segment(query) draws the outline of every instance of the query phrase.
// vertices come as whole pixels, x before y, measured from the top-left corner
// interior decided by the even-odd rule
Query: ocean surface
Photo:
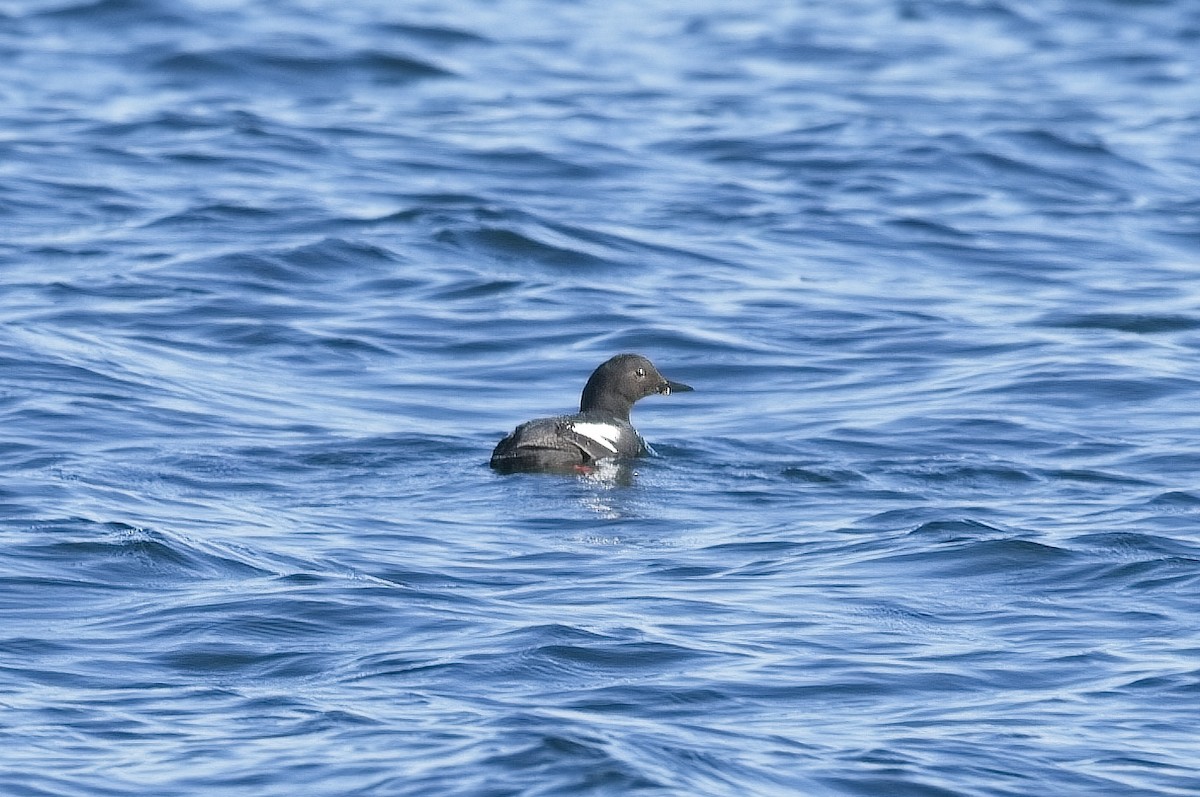
[[[715,2],[0,0],[0,795],[20,797],[564,795],[902,797],[1200,794],[1200,3],[1183,0],[892,0]],[[493,445],[522,420],[573,411],[591,369],[619,351],[639,351],[696,392],[641,401],[633,419],[658,456],[581,477],[494,474],[486,464]]]

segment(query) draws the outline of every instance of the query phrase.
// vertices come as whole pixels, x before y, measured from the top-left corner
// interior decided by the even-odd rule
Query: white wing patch
[[[621,428],[609,424],[588,422],[577,422],[570,425],[573,431],[603,446],[613,452],[617,452],[616,444],[621,434]]]

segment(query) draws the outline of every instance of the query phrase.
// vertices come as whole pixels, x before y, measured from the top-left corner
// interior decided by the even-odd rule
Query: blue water
[[[877,797],[1200,794],[1200,58],[1200,6],[1186,0],[852,0],[840,3],[467,2],[7,0],[0,18],[0,795],[854,795]],[[492,446],[521,420],[573,410],[590,370],[617,351],[640,351],[697,392],[640,402],[633,419],[659,455],[614,476],[496,475],[485,466]]]

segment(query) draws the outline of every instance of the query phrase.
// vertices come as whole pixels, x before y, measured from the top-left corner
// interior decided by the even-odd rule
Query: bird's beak
[[[685,384],[664,379],[664,380],[658,387],[657,392],[662,395],[669,395],[674,392],[689,392],[695,389]]]

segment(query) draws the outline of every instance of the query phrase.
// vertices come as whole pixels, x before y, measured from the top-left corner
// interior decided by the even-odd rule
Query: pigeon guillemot
[[[635,401],[653,394],[669,395],[673,392],[693,391],[693,387],[665,379],[647,358],[636,354],[619,354],[600,365],[592,374],[583,390],[579,413],[533,420],[522,424],[495,446],[489,465],[500,472],[587,470],[599,460],[633,458],[648,451],[645,442],[630,423],[630,411]]]

